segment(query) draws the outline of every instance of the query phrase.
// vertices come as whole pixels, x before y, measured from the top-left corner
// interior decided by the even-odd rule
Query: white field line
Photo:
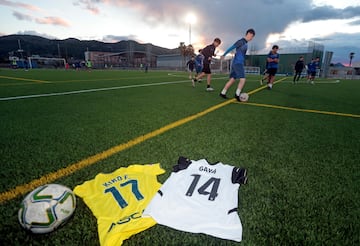
[[[45,97],[59,96],[66,95],[78,94],[95,92],[104,91],[115,90],[133,88],[144,87],[155,86],[172,84],[185,83],[189,83],[190,85],[191,81],[189,80],[183,80],[179,81],[161,82],[157,83],[141,84],[131,85],[112,87],[101,88],[91,89],[78,90],[74,91],[59,92],[40,94],[24,95],[20,96],[6,97],[0,98],[0,101],[6,101],[24,99],[36,98]],[[214,78],[213,80],[219,79],[223,79],[221,78]]]
[[[327,80],[323,81],[325,80],[314,80],[314,84],[336,84],[340,83],[340,80],[336,80],[332,81],[333,80],[325,81]],[[305,80],[301,81],[297,81],[297,84],[311,84]],[[287,81],[283,81],[283,83],[293,83],[292,79],[291,81],[289,80],[285,80]]]

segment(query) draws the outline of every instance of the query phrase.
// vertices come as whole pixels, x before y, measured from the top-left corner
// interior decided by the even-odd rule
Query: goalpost
[[[33,57],[28,57],[28,65],[30,69],[39,68],[66,68],[66,60],[63,58],[52,58],[35,56]]]

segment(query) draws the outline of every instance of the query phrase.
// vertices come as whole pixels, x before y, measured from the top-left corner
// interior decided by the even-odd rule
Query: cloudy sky
[[[225,50],[237,40],[243,36],[245,31],[250,27],[256,29],[256,36],[251,45],[251,49],[267,51],[274,44],[279,44],[283,51],[290,49],[299,49],[311,41],[319,42],[325,45],[325,50],[334,51],[333,62],[349,63],[349,52],[356,52],[354,62],[360,62],[360,0],[236,0],[184,0],[180,1],[160,0],[65,0],[58,1],[39,0],[0,0],[0,35],[19,34],[30,34],[59,39],[72,37],[84,40],[97,40],[107,42],[116,42],[122,40],[131,39],[168,48],[177,48],[180,42],[189,43],[189,30],[191,25],[191,43],[198,49],[211,42],[216,36],[222,39],[221,51]],[[187,17],[190,12],[195,18],[190,25]]]

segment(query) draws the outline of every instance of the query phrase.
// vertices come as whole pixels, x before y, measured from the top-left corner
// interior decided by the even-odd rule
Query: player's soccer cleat
[[[225,99],[229,99],[228,98],[225,94],[220,93],[219,96]]]
[[[241,96],[237,96],[236,93],[234,97],[238,102],[241,102],[240,97]]]
[[[215,90],[211,87],[207,87],[206,90],[206,91],[210,92]]]

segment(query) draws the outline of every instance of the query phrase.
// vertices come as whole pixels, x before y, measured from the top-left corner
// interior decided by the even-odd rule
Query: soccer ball
[[[250,96],[246,93],[241,93],[239,97],[240,101],[244,102],[248,101],[249,97]]]
[[[22,202],[18,214],[18,218],[21,225],[25,229],[37,234],[48,233],[55,230],[58,227],[66,222],[71,216],[75,210],[76,204],[75,194],[67,187],[59,184],[49,184],[38,187],[27,195]]]

